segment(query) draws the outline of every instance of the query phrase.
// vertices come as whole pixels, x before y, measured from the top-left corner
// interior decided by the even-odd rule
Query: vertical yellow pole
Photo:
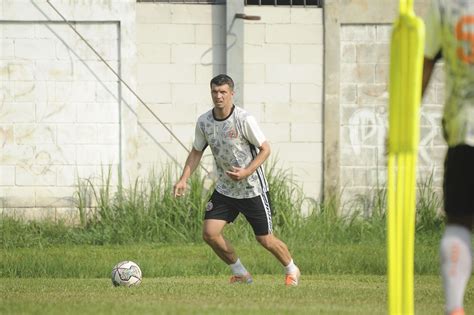
[[[419,137],[419,107],[421,95],[421,86],[423,59],[424,31],[424,23],[415,16],[413,9],[413,0],[400,0],[400,15],[394,23],[391,42],[390,82],[389,135],[388,182],[387,244],[388,248],[388,304],[389,314],[414,314],[414,290],[413,286],[414,258],[415,210],[416,196],[416,165]]]

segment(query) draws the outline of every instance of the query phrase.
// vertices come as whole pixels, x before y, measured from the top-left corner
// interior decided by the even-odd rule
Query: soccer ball
[[[122,261],[113,267],[111,277],[112,282],[114,286],[124,286],[126,287],[137,286],[141,283],[142,279],[142,274],[141,270],[137,264],[132,261]]]

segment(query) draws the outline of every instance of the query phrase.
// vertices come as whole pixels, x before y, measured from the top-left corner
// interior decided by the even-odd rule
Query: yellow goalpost
[[[419,137],[419,110],[421,98],[421,91],[424,39],[425,30],[423,21],[415,15],[413,7],[413,0],[400,0],[400,10],[399,15],[393,25],[390,56],[389,117],[388,172],[388,211],[387,215],[388,275],[388,306],[389,314],[414,314],[414,246],[415,224],[416,182],[416,167]]]

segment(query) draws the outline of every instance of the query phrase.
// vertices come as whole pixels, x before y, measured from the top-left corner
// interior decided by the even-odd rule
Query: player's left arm
[[[245,167],[234,167],[226,172],[229,177],[236,181],[242,180],[246,178],[252,174],[263,164],[270,154],[271,150],[270,145],[266,139],[258,124],[253,116],[248,116],[244,122],[242,128],[243,136],[253,145],[259,149],[258,153],[250,163],[250,164]]]
[[[243,168],[237,167],[232,167],[232,170],[225,172],[234,180],[239,181],[245,179],[256,171],[256,169],[262,165],[271,153],[271,149],[269,143],[266,141],[259,146],[259,152],[256,156],[247,167]]]
[[[426,32],[425,36],[424,59],[423,65],[422,84],[422,96],[424,95],[433,72],[434,67],[436,63],[442,56],[442,29],[441,22],[440,9],[438,6],[438,2],[432,1],[424,20]]]

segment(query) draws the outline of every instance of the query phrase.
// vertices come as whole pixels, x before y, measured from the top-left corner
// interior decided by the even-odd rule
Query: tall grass
[[[81,180],[77,183],[76,204],[79,215],[79,223],[73,226],[60,222],[25,222],[3,216],[0,220],[1,247],[21,247],[44,246],[59,244],[88,244],[93,245],[116,244],[129,244],[143,242],[164,244],[175,243],[201,243],[201,230],[205,207],[213,188],[206,189],[205,179],[198,171],[188,181],[189,189],[183,198],[174,198],[171,191],[176,177],[170,169],[159,174],[153,173],[146,179],[138,179],[127,187],[115,187],[111,182],[111,169],[103,173],[99,183],[89,179]],[[338,213],[338,200],[331,200],[321,203],[306,197],[287,171],[277,168],[274,162],[267,166],[267,177],[271,189],[270,196],[274,210],[273,219],[275,233],[284,239],[289,245],[319,243],[326,244],[385,243],[385,227],[386,189],[378,186],[366,194],[354,197],[349,214],[343,216]],[[426,239],[430,239],[434,235],[439,235],[443,222],[438,213],[441,201],[433,189],[433,180],[432,175],[418,185],[417,218],[417,235],[427,235]],[[243,216],[239,216],[235,223],[225,230],[226,236],[234,241],[243,242],[255,239],[253,233]],[[308,215],[300,215],[303,207]]]
[[[78,194],[77,198],[78,210],[81,219],[80,228],[87,231],[95,236],[93,244],[127,243],[149,241],[153,242],[166,243],[179,241],[194,242],[200,239],[200,231],[205,204],[210,196],[210,191],[205,189],[204,178],[198,173],[190,178],[188,193],[182,198],[174,198],[172,193],[173,181],[172,172],[168,170],[158,175],[154,173],[147,179],[143,180],[137,179],[128,188],[119,187],[115,192],[111,194],[110,173],[103,177],[102,185],[96,185],[90,180],[81,181],[78,185]]]
[[[433,173],[426,178],[422,180],[418,183],[418,187],[417,191],[418,193],[417,204],[416,208],[417,208],[416,218],[417,222],[417,231],[435,231],[440,230],[444,225],[443,217],[439,215],[440,210],[442,207],[442,202],[438,194],[433,188]]]

